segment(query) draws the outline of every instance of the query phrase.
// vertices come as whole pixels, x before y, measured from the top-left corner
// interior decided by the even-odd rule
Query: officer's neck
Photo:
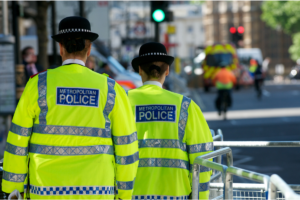
[[[160,78],[149,78],[147,74],[140,68],[142,67],[139,67],[139,75],[141,76],[143,84],[144,83],[147,81],[156,81],[160,83],[162,84],[160,85],[163,85],[165,81],[166,76],[168,75],[168,71],[162,74]]]
[[[165,76],[161,77],[160,79],[156,79],[152,78],[148,79],[142,77],[142,82],[144,83],[150,81],[154,81],[158,82],[162,85],[163,85],[165,80]]]
[[[64,62],[66,60],[73,59],[74,60],[75,59],[83,61],[85,63],[86,63],[87,57],[81,58],[83,57],[77,56],[62,56],[62,61]]]

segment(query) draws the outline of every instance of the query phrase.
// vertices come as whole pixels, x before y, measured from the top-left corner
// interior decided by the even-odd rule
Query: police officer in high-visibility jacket
[[[40,73],[29,80],[15,112],[8,137],[4,157],[4,170],[2,184],[3,191],[7,193],[17,190],[22,193],[24,191],[25,198],[37,199],[41,198],[50,199],[131,199],[134,181],[138,165],[138,143],[136,133],[136,127],[128,98],[124,90],[113,80],[103,75],[97,73],[84,66],[85,62],[91,51],[91,43],[99,36],[91,31],[90,24],[87,19],[79,17],[67,17],[59,23],[59,34],[51,37],[59,43],[63,63],[60,67]]]
[[[152,42],[142,45],[139,52],[139,56],[132,61],[132,65],[137,72],[141,75],[144,85],[139,88],[129,91],[128,94],[135,117],[139,143],[139,151],[140,155],[139,166],[135,182],[133,194],[133,199],[188,199],[191,192],[192,179],[191,170],[191,165],[196,157],[207,153],[213,151],[213,142],[210,130],[200,109],[193,100],[182,95],[178,94],[162,89],[165,78],[169,73],[169,67],[175,58],[167,55],[166,49],[162,44]],[[208,168],[201,167],[201,172],[199,188],[200,199],[209,199],[209,183],[211,172]]]

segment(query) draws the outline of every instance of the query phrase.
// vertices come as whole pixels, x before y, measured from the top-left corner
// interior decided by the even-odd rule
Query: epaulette
[[[42,71],[37,73],[29,77],[32,78],[41,73],[46,71],[48,70],[44,70]]]
[[[105,73],[103,73],[101,74],[107,77],[109,77],[109,75]]]

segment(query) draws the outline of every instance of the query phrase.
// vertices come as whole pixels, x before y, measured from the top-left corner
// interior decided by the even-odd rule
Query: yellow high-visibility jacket
[[[165,90],[158,86],[154,85],[145,85],[141,87],[128,92],[129,99],[131,103],[135,118],[139,143],[139,156],[140,154],[139,166],[135,182],[133,194],[133,199],[188,199],[191,192],[192,180],[191,165],[196,157],[207,153],[213,151],[213,140],[210,130],[200,109],[192,100],[182,95]],[[201,167],[199,190],[200,199],[209,199],[209,183],[211,172],[207,167]]]
[[[3,192],[10,193],[16,189],[25,193],[25,198],[36,199],[40,198],[51,199],[131,199],[133,186],[138,164],[138,144],[135,123],[128,98],[124,90],[115,81],[78,64],[62,65],[57,68],[43,72],[30,79],[19,102],[13,118],[7,141],[4,157],[4,171],[2,183]]]

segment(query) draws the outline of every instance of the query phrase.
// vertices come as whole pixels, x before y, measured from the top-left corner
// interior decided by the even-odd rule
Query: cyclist
[[[230,107],[232,104],[231,90],[236,82],[236,78],[234,74],[228,69],[227,69],[225,65],[223,66],[222,66],[220,71],[216,73],[215,77],[214,77],[213,81],[215,85],[218,90],[218,95],[215,102],[215,105],[218,111],[218,114],[221,115],[222,107],[222,103],[223,97],[227,97],[226,99],[227,107]],[[226,112],[226,108],[224,108],[224,112]]]

